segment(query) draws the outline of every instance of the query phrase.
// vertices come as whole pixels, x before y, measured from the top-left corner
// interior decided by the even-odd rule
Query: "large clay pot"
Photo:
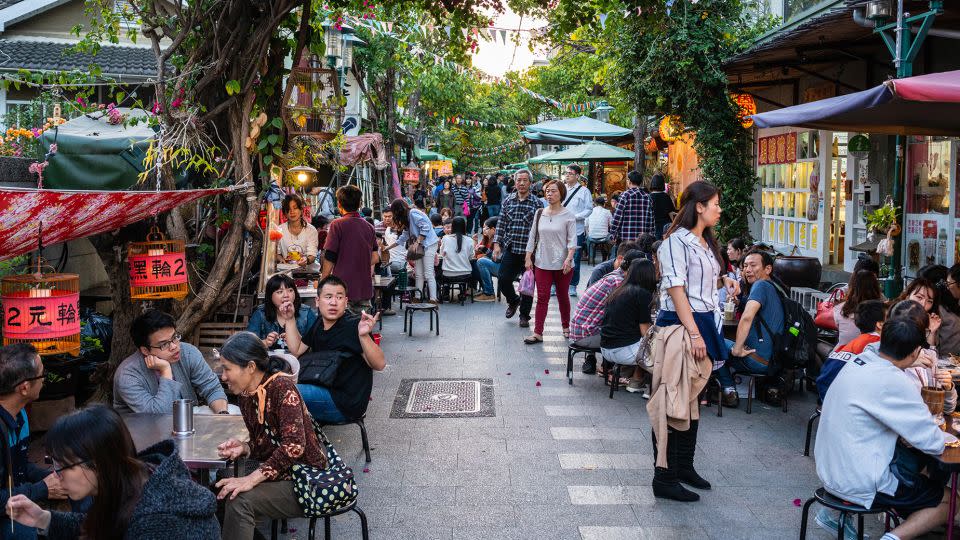
[[[775,259],[773,269],[773,273],[777,277],[788,287],[804,287],[816,289],[819,285],[822,273],[822,266],[820,260],[814,257],[798,256],[780,256]]]

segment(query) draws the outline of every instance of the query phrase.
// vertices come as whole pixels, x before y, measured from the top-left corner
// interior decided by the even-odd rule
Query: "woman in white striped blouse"
[[[722,366],[728,354],[728,349],[720,331],[722,321],[717,287],[723,282],[731,295],[739,294],[739,287],[736,281],[722,275],[720,247],[711,229],[719,222],[721,214],[718,189],[710,183],[699,181],[688,185],[682,195],[679,210],[657,252],[661,275],[660,292],[660,309],[655,325],[662,327],[682,324],[689,334],[693,355],[698,361],[708,357],[713,361],[714,370]],[[699,501],[699,495],[684,488],[679,482],[701,489],[710,489],[711,485],[694,470],[693,462],[699,421],[692,420],[688,431],[668,430],[668,468],[656,468],[653,482],[654,496],[683,501]]]

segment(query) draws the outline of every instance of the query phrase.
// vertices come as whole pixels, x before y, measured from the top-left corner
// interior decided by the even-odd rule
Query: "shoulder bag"
[[[542,214],[542,209],[537,209],[533,226],[534,236],[534,242],[533,249],[531,253],[531,261],[536,262],[536,252],[538,247],[539,241],[539,225]]]
[[[304,405],[304,412],[309,419],[320,444],[324,447],[327,460],[326,468],[296,463],[291,467],[291,474],[294,490],[305,517],[325,517],[354,503],[358,495],[358,489],[352,469],[344,464],[333,446],[326,437],[316,420],[307,412]],[[264,429],[274,446],[281,447],[280,440],[269,426],[264,418]]]
[[[341,362],[349,358],[351,354],[343,351],[325,350],[323,351],[312,351],[303,355],[300,359],[300,370],[298,374],[298,382],[302,384],[309,384],[326,387],[332,387]]]
[[[827,300],[821,302],[817,305],[814,323],[817,327],[830,330],[838,330],[838,323],[834,316],[834,309],[837,303],[843,301],[845,295],[843,289],[836,289]]]

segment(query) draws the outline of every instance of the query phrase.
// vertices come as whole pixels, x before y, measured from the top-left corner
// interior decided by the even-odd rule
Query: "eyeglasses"
[[[50,461],[53,466],[53,473],[56,474],[57,478],[62,479],[62,472],[68,469],[89,463],[91,460],[87,459],[89,460],[85,460],[71,464],[59,466],[56,461]]]
[[[950,287],[951,286],[955,286],[959,283],[955,281],[949,281],[949,280],[945,282],[946,286]]]
[[[19,381],[13,385],[15,387],[25,382],[30,382],[36,380],[41,380],[45,379],[45,373],[42,373],[42,374],[32,377],[25,378]]]
[[[180,343],[182,336],[180,333],[175,333],[171,340],[161,342],[161,343],[155,346],[149,346],[150,349],[158,349],[168,351],[172,345]]]

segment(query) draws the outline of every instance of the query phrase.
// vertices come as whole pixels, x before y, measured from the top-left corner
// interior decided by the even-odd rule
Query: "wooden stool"
[[[408,304],[405,309],[404,324],[404,331],[408,332],[408,336],[412,337],[413,323],[413,317],[415,312],[420,311],[425,311],[429,313],[430,325],[430,330],[434,331],[434,317],[436,317],[436,335],[439,336],[439,310],[437,305],[429,303],[416,303],[412,304]]]

